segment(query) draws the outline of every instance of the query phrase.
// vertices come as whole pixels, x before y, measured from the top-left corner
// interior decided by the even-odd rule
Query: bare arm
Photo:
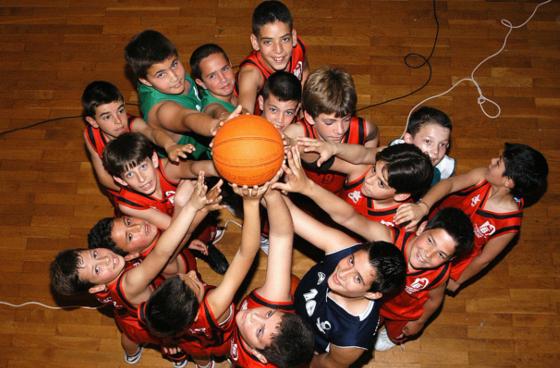
[[[371,221],[355,211],[352,206],[339,197],[316,184],[308,178],[302,168],[297,148],[293,147],[288,153],[288,160],[289,168],[285,168],[286,174],[286,183],[277,183],[276,187],[282,190],[299,193],[308,197],[312,200],[331,216],[334,221],[369,240],[378,240],[391,241],[391,232],[388,227],[376,222]]]
[[[356,348],[340,347],[331,344],[330,347],[329,352],[323,354],[315,355],[310,365],[310,368],[344,368],[349,367],[353,363],[364,353],[364,349]]]
[[[231,113],[227,110],[226,110],[224,106],[219,103],[211,103],[204,108],[204,112],[208,114],[213,118],[217,119],[221,121],[226,120],[230,114]]]
[[[146,220],[151,223],[155,225],[159,229],[164,230],[168,228],[171,222],[171,216],[158,210],[152,208],[143,210],[134,209],[130,207],[119,204],[119,210],[124,214],[134,217],[140,218]]]
[[[149,114],[155,118],[150,120],[150,124],[155,123],[155,125],[172,132],[182,134],[188,132],[192,132],[204,136],[211,136],[219,124],[219,120],[210,117],[210,115],[186,108],[173,101],[164,101],[154,106]]]
[[[141,133],[148,138],[151,142],[160,147],[164,148],[170,160],[176,162],[181,158],[186,159],[188,154],[192,153],[194,150],[194,146],[190,144],[184,145],[179,145],[171,138],[167,132],[162,129],[150,126],[142,118],[136,118],[133,123],[132,127],[132,131]]]
[[[253,114],[255,109],[255,105],[258,92],[264,84],[264,79],[258,69],[254,67],[246,65],[246,66],[241,67],[238,77],[239,95],[238,102],[246,112]]]
[[[422,218],[428,214],[432,206],[447,195],[466,188],[478,183],[484,179],[487,168],[478,168],[464,174],[451,177],[441,181],[431,188],[425,196],[417,203],[404,204],[398,208],[397,213],[394,218],[395,223],[400,224],[405,222],[409,222],[405,229],[414,228]]]
[[[121,188],[114,182],[114,181],[111,175],[106,171],[104,167],[101,159],[85,137],[85,145],[90,158],[93,169],[96,177],[101,185],[106,188],[117,191]]]
[[[191,179],[196,178],[201,171],[204,172],[205,176],[218,176],[217,172],[212,161],[210,160],[201,160],[197,161],[189,160],[184,160],[180,162],[176,163],[168,161],[164,163],[163,169],[167,177],[172,180]]]
[[[467,266],[461,275],[458,280],[449,280],[447,289],[454,292],[465,282],[477,274],[490,264],[503,250],[511,241],[515,237],[516,233],[508,233],[492,239],[486,244],[479,255],[473,259],[471,263]]]

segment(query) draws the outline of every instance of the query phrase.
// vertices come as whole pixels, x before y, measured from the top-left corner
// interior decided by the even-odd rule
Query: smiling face
[[[486,179],[490,184],[495,185],[503,185],[508,178],[504,175],[506,169],[504,160],[501,154],[499,157],[492,158],[487,170],[486,175]]]
[[[129,188],[141,194],[150,195],[154,194],[159,188],[159,181],[157,175],[157,168],[159,164],[157,156],[154,152],[153,158],[147,158],[138,165],[124,172],[121,177],[113,177],[115,181],[121,185]]]
[[[95,117],[86,116],[85,118],[88,123],[95,128],[99,128],[107,139],[111,140],[128,131],[128,119],[125,107],[124,101],[116,101],[104,104],[101,104],[95,108]]]
[[[111,238],[116,245],[118,247],[128,253],[141,252],[151,245],[158,235],[158,231],[156,226],[142,219],[126,216],[114,218],[111,233]]]
[[[304,112],[305,117],[308,122],[315,127],[320,139],[335,143],[341,143],[349,128],[351,120],[351,115],[347,115],[343,117],[337,117],[335,113],[327,114],[321,113],[314,119],[306,112]]]
[[[388,175],[385,161],[378,160],[372,168],[367,174],[360,191],[366,196],[378,200],[383,200],[393,198],[396,193],[395,189],[389,186],[388,181]]]
[[[446,262],[450,260],[455,253],[456,247],[456,242],[444,229],[440,228],[425,230],[415,238],[410,246],[408,266],[414,270],[429,269],[437,268]]]
[[[436,123],[425,123],[413,137],[410,133],[405,133],[404,138],[405,142],[408,143],[413,144],[429,156],[433,166],[439,164],[447,152],[449,145],[451,130]]]
[[[107,284],[117,278],[124,268],[125,264],[124,258],[105,248],[100,248],[96,249],[86,250],[81,251],[78,263],[78,276],[80,280],[87,281],[97,285]]]
[[[289,24],[279,21],[263,25],[260,29],[259,35],[251,34],[251,42],[252,46],[255,51],[260,51],[261,55],[268,67],[275,71],[286,70],[292,54],[293,49],[296,45],[297,39],[295,30],[290,30]]]
[[[340,260],[335,269],[328,279],[328,285],[331,291],[344,297],[353,298],[366,297],[370,288],[377,277],[377,270],[370,264],[369,259],[368,252],[364,250],[359,250],[354,253]]]
[[[140,82],[148,86],[150,86],[163,93],[170,94],[182,94],[185,90],[185,70],[178,58],[178,56],[172,56],[159,63],[155,63],[147,69],[146,78],[139,78]]]
[[[196,83],[202,87],[210,91],[214,96],[219,97],[229,98],[233,93],[235,82],[235,76],[233,72],[231,64],[228,62],[222,53],[214,53],[201,60],[199,66],[202,79],[197,79]]]
[[[258,349],[262,350],[271,344],[274,338],[277,334],[280,327],[284,312],[264,306],[255,308],[240,310],[236,315],[236,323],[243,341],[244,341],[249,349],[254,350]]]

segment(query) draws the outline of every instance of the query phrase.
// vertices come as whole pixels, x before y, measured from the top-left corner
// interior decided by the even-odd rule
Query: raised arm
[[[150,120],[150,124],[154,124],[166,130],[181,134],[192,132],[204,136],[212,136],[220,121],[211,117],[210,115],[190,109],[184,107],[173,101],[165,101],[156,105],[149,114],[156,119]]]
[[[164,148],[170,160],[174,162],[178,162],[180,158],[186,159],[188,154],[192,153],[194,150],[194,146],[190,144],[184,145],[179,145],[171,138],[167,132],[162,129],[150,126],[142,118],[136,118],[133,122],[131,130],[134,132],[139,132],[148,138],[151,142],[160,147]]]
[[[392,236],[389,228],[381,224],[368,219],[356,212],[352,206],[339,197],[316,184],[307,177],[302,167],[297,148],[292,147],[288,154],[288,163],[289,167],[285,169],[286,173],[286,183],[277,183],[275,186],[280,189],[290,192],[297,192],[310,198],[325,211],[329,214],[334,221],[369,240],[378,240],[391,241]]]
[[[87,138],[84,132],[85,145],[96,177],[99,183],[105,188],[117,191],[121,188],[114,182],[114,181],[112,176],[104,169],[103,163],[101,159],[97,153],[89,143]]]
[[[242,106],[244,111],[253,115],[254,112],[256,100],[258,92],[264,84],[264,80],[261,74],[256,67],[248,66],[242,66],[239,72],[238,78],[239,94],[238,103]]]
[[[486,168],[478,168],[464,174],[455,176],[442,180],[430,189],[422,199],[415,203],[404,204],[398,208],[397,212],[394,218],[395,223],[398,224],[409,222],[406,227],[407,230],[413,229],[422,219],[425,216],[429,213],[432,206],[447,195],[458,191],[481,182],[485,178]]]

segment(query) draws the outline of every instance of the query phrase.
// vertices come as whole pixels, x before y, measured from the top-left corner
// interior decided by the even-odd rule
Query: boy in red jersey
[[[165,132],[159,129],[154,129],[147,125],[143,119],[127,114],[124,98],[116,86],[108,82],[102,81],[94,81],[87,85],[81,97],[84,119],[88,125],[84,130],[84,140],[96,176],[102,186],[108,189],[118,190],[118,186],[103,167],[102,160],[103,151],[107,143],[122,134],[128,132],[137,132],[143,134],[153,143],[164,148],[170,160],[175,162],[182,158],[186,158],[188,153],[192,153],[193,145],[177,145]]]
[[[211,160],[193,161],[188,160],[175,164],[164,158],[158,158],[150,142],[142,135],[135,133],[127,133],[120,136],[109,143],[104,151],[103,162],[105,168],[121,186],[120,191],[110,191],[119,210],[125,214],[146,220],[163,230],[169,226],[173,212],[176,183],[183,178],[196,177],[195,172],[203,171],[207,175],[218,176]],[[223,274],[227,266],[227,260],[211,242],[215,238],[216,230],[216,225],[209,225],[204,228],[203,233],[198,238],[207,244],[209,254],[206,261],[217,272]]]
[[[288,158],[289,168],[287,185],[279,185],[281,189],[300,193],[310,198],[331,216],[334,221],[370,241],[384,241],[394,243],[402,252],[407,263],[407,282],[404,290],[397,296],[385,302],[381,309],[390,341],[386,338],[386,331],[382,331],[377,339],[402,343],[407,339],[420,333],[429,319],[443,302],[445,287],[449,272],[448,263],[454,258],[468,253],[472,248],[472,223],[462,211],[455,209],[447,209],[435,219],[424,225],[415,233],[406,233],[398,228],[388,227],[356,214],[352,206],[307,178],[300,162],[298,150],[293,148]]]
[[[281,1],[264,1],[255,8],[252,18],[252,32],[250,39],[253,50],[251,54],[241,62],[237,82],[239,101],[245,111],[259,115],[257,103],[257,97],[262,89],[267,78],[275,71],[285,71],[293,74],[300,80],[303,86],[308,74],[309,69],[304,46],[293,27],[293,20],[289,10]]]
[[[341,69],[331,68],[322,68],[311,73],[303,88],[302,99],[302,107],[305,119],[284,129],[285,135],[293,141],[300,137],[305,137],[337,143],[348,143],[358,145],[363,145],[368,149],[375,153],[378,142],[378,132],[376,126],[361,118],[355,116],[357,99],[354,83],[351,75]],[[310,178],[328,190],[334,193],[341,193],[347,175],[331,171],[329,164],[325,163],[319,167],[315,164],[319,156],[313,153],[305,153],[302,157],[304,161],[308,163],[306,171]]]
[[[489,166],[475,169],[467,173],[443,180],[436,185],[416,204],[408,204],[397,211],[396,221],[414,226],[436,205],[430,217],[444,207],[456,207],[468,214],[474,225],[475,246],[472,252],[463,259],[452,262],[451,277],[447,287],[448,291],[455,292],[467,281],[484,269],[513,240],[520,230],[524,205],[534,203],[546,192],[548,169],[548,165],[544,155],[527,145],[506,143],[504,149],[500,156],[492,159]]]
[[[142,302],[147,300],[153,289],[153,282],[163,268],[176,254],[180,245],[198,210],[211,203],[206,197],[207,188],[204,184],[204,176],[200,175],[195,188],[191,182],[183,182],[177,189],[176,198],[178,212],[169,227],[161,236],[157,244],[146,258],[142,262],[127,266],[124,258],[107,249],[71,249],[59,253],[51,265],[51,283],[55,291],[65,295],[86,291],[104,298],[104,302],[111,302],[116,308],[116,321],[122,332],[121,343],[125,352],[125,360],[129,363],[137,362],[140,358],[141,350],[140,344],[153,343],[160,345],[161,341],[151,335],[138,324],[136,307]],[[217,196],[216,201],[221,199]]]
[[[273,124],[279,131],[283,132],[288,126],[294,122],[299,111],[301,100],[301,85],[294,75],[283,71],[278,71],[270,75],[265,84],[261,93],[258,97],[258,104],[261,111],[261,116],[265,118]]]
[[[242,231],[241,245],[235,255],[221,283],[216,287],[206,285],[193,273],[169,279],[154,293],[144,307],[143,318],[149,329],[157,336],[172,336],[178,340],[178,346],[195,361],[198,367],[214,367],[214,359],[226,356],[229,350],[230,339],[235,323],[233,299],[250,268],[257,251],[259,242],[259,200],[268,189],[270,182],[263,186],[250,188],[233,186],[234,192],[243,196],[244,220]]]

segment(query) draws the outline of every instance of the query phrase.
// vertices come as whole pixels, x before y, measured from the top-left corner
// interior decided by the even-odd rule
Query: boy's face
[[[274,337],[277,335],[282,319],[284,313],[278,310],[263,306],[263,307],[241,310],[235,316],[237,326],[244,342],[246,342],[252,350],[257,349],[263,349],[271,344]]]
[[[146,78],[139,78],[140,82],[148,86],[150,86],[163,93],[170,94],[180,94],[184,92],[185,88],[185,71],[183,66],[177,56],[172,56],[159,63],[153,64],[147,71]]]
[[[341,260],[327,280],[330,291],[348,298],[354,298],[367,297],[372,299],[376,299],[380,297],[380,293],[368,292],[371,286],[377,277],[377,270],[371,265],[367,251],[363,250],[359,250]]]
[[[490,184],[497,185],[504,185],[504,182],[510,179],[503,175],[506,169],[505,167],[505,163],[501,155],[492,159],[488,168],[486,175],[486,179]]]
[[[102,104],[96,107],[94,117],[86,116],[85,121],[95,128],[99,128],[106,135],[111,139],[113,139],[128,131],[128,119],[125,107],[124,101],[114,101],[106,104]]]
[[[199,65],[202,79],[196,79],[196,83],[205,89],[209,90],[214,96],[229,97],[232,95],[235,83],[235,77],[231,65],[221,53],[214,53],[201,60]]]
[[[405,132],[404,139],[406,143],[414,144],[416,146],[423,152],[429,155],[433,166],[439,164],[445,155],[449,146],[451,130],[435,123],[425,123],[414,136]]]
[[[320,138],[325,141],[336,143],[341,143],[349,128],[351,120],[351,114],[343,117],[336,117],[335,113],[327,114],[322,113],[318,115],[318,117],[314,119],[306,112],[304,112],[306,120],[312,125],[314,125]]]
[[[147,158],[135,167],[125,172],[119,177],[113,177],[116,182],[121,185],[129,188],[139,193],[146,195],[152,195],[158,189],[159,183],[157,175],[157,168],[159,163],[156,154],[154,153],[151,158]]]
[[[362,194],[376,200],[383,200],[391,198],[395,196],[396,190],[388,185],[388,174],[385,161],[378,160],[365,177],[361,190]]]
[[[279,131],[283,131],[286,127],[292,123],[297,115],[299,107],[299,101],[292,100],[288,101],[281,101],[275,96],[270,93],[266,100],[261,96],[258,97],[259,106],[262,111],[262,116],[272,123]]]
[[[123,216],[114,219],[110,237],[119,248],[129,253],[141,252],[151,245],[158,235],[159,233],[157,227],[145,220],[133,217]]]
[[[443,228],[437,228],[423,231],[412,241],[408,264],[413,269],[419,270],[424,269],[431,269],[436,268],[449,261],[454,254],[456,249],[456,242]]]
[[[289,28],[288,24],[278,21],[263,25],[260,30],[259,35],[251,34],[251,42],[252,46],[255,51],[260,51],[265,63],[272,69],[276,71],[286,70],[292,55],[293,48],[297,43],[296,31]]]
[[[103,248],[85,250],[81,251],[78,266],[78,276],[80,280],[88,281],[96,285],[106,284],[116,279],[124,268],[125,262],[123,257],[112,252],[111,250]]]

